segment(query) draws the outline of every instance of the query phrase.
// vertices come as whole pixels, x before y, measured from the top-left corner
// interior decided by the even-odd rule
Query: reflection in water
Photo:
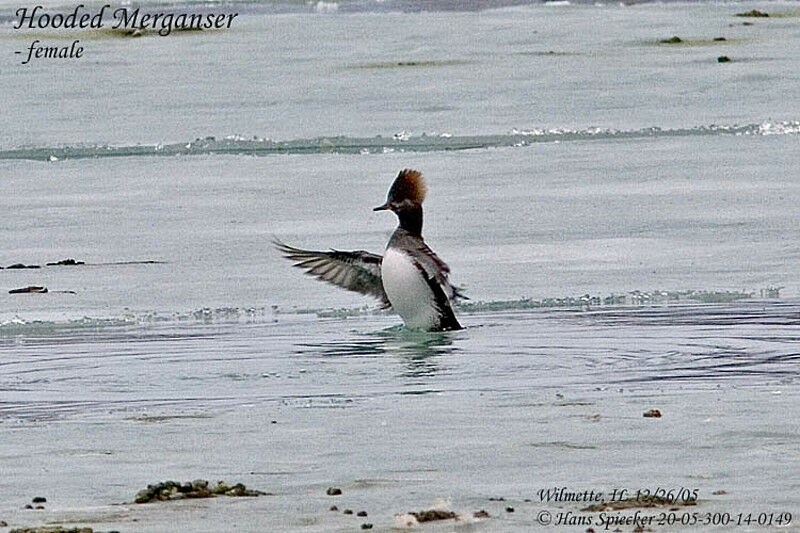
[[[403,326],[395,326],[375,332],[356,334],[344,340],[325,341],[317,343],[298,343],[294,353],[303,355],[316,354],[328,357],[343,356],[394,356],[405,359],[407,371],[401,374],[400,377],[415,378],[435,375],[439,368],[435,360],[435,356],[452,355],[460,351],[459,347],[455,345],[454,341],[465,336],[464,332],[431,332],[408,329]]]

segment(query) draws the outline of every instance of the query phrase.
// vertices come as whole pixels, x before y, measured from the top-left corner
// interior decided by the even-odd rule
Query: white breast
[[[382,261],[381,273],[384,289],[393,308],[402,318],[407,327],[429,329],[438,325],[439,319],[438,312],[434,305],[434,295],[420,271],[413,262],[412,258],[403,252],[394,248],[388,248]]]

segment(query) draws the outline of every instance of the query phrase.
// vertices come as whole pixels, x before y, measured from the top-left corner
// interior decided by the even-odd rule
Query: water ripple
[[[696,136],[744,136],[795,135],[800,133],[800,121],[767,121],[744,125],[705,125],[685,128],[665,129],[658,127],[630,130],[602,128],[572,129],[565,128],[513,130],[509,134],[460,136],[445,134],[426,134],[414,135],[404,132],[388,137],[379,136],[368,138],[337,136],[279,141],[255,137],[250,139],[236,134],[220,139],[211,136],[189,142],[166,144],[142,144],[123,146],[101,145],[85,146],[81,145],[53,147],[38,146],[0,150],[0,160],[28,160],[57,161],[67,159],[122,157],[177,156],[217,154],[264,156],[278,154],[313,154],[328,153],[351,154],[376,154],[396,152],[435,152],[510,147],[523,147],[535,143],[587,141],[591,140],[657,138]]]

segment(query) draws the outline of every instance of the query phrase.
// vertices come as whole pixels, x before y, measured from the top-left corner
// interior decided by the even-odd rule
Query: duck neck
[[[423,212],[421,206],[418,206],[397,212],[400,227],[412,234],[412,235],[421,236],[421,234],[423,223]]]

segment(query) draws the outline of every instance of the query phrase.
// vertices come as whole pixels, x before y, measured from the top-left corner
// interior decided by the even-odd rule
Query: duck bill
[[[388,210],[390,209],[390,207],[388,200],[386,203],[380,206],[374,208],[373,211],[377,211]]]

